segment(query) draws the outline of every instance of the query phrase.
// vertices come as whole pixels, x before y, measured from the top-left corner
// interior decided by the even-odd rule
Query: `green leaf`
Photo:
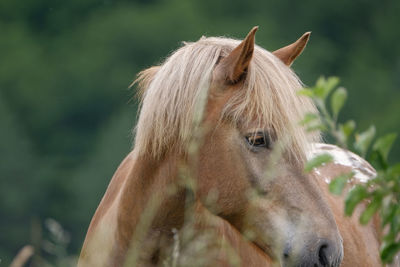
[[[352,172],[347,173],[341,174],[337,176],[330,182],[329,187],[330,192],[336,195],[341,195],[342,192],[347,183],[347,181],[355,174]]]
[[[389,232],[384,238],[385,241],[389,240],[393,240],[393,241],[397,238],[399,230],[400,230],[400,209],[396,209],[396,213],[395,214],[389,223],[390,225]]]
[[[360,153],[362,157],[365,157],[369,147],[375,135],[376,130],[374,126],[372,125],[365,131],[359,134],[356,134],[355,138],[356,138],[354,145],[355,149]]]
[[[368,157],[368,161],[375,169],[380,170],[386,170],[388,167],[387,161],[384,158],[382,154],[382,153],[379,152],[381,151],[373,150],[372,151]]]
[[[399,207],[399,206],[393,203],[390,203],[387,207],[382,210],[382,226],[386,226],[388,223],[392,222],[394,217],[398,211]]]
[[[328,78],[326,82],[326,86],[330,92],[333,88],[334,88],[339,84],[340,80],[338,77],[332,76]]]
[[[330,154],[326,154],[326,153],[317,156],[308,161],[305,166],[305,171],[308,172],[309,172],[314,168],[321,166],[321,165],[332,161],[333,159],[333,158]]]
[[[325,87],[315,87],[313,91],[314,96],[320,98],[318,99],[324,100],[325,98],[325,94],[327,93]]]
[[[356,126],[355,122],[353,120],[349,120],[344,124],[339,124],[339,128],[342,133],[346,136],[346,138],[350,137],[354,130]]]
[[[346,198],[345,203],[345,213],[347,216],[351,216],[357,204],[358,204],[364,199],[368,196],[368,194],[367,189],[362,185],[356,185],[355,187],[350,190]]]
[[[393,243],[384,244],[382,247],[381,252],[381,259],[383,263],[391,263],[394,257],[400,250],[400,245],[399,241],[398,243],[393,242]]]
[[[305,125],[309,124],[309,123],[314,121],[318,119],[319,117],[319,115],[314,113],[307,113],[304,117],[304,119],[299,123],[304,126]]]
[[[379,138],[374,144],[372,149],[376,151],[379,151],[385,160],[387,161],[387,158],[391,148],[394,142],[397,137],[397,134],[393,133],[391,133]]]
[[[313,123],[307,127],[306,130],[307,132],[320,131],[326,131],[327,129],[327,128],[324,124],[318,123]]]
[[[317,80],[316,85],[314,89],[314,95],[318,97],[324,101],[331,91],[331,90],[337,86],[339,82],[339,78],[337,77],[330,77],[327,79],[326,79],[322,76]]]
[[[375,197],[374,197],[363,212],[360,217],[360,223],[365,225],[366,224],[369,222],[372,217],[378,210],[381,206],[382,202],[382,198],[379,196]]]
[[[383,240],[386,243],[390,243],[395,241],[397,235],[395,230],[394,232],[394,229],[390,223],[389,231],[388,233],[384,235]],[[396,217],[393,217],[393,219],[396,219]]]
[[[309,97],[313,97],[314,95],[313,91],[312,90],[307,88],[304,88],[298,91],[297,92],[298,95],[301,95]]]
[[[320,76],[316,82],[315,88],[316,87],[324,87],[327,81],[325,77],[324,76]]]
[[[394,166],[392,166],[387,170],[388,174],[388,175],[393,176],[395,177],[400,175],[400,163],[395,164]]]
[[[334,91],[334,93],[331,98],[331,106],[334,118],[338,118],[337,117],[345,102],[347,98],[347,92],[345,88],[341,87]]]
[[[353,120],[349,120],[344,124],[339,124],[337,132],[337,141],[342,144],[342,145],[347,146],[349,139],[355,128],[355,123]]]

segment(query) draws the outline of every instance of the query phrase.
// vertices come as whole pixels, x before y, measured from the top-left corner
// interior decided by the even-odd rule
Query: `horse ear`
[[[309,39],[311,32],[306,32],[295,42],[289,45],[279,49],[273,52],[274,55],[280,59],[285,65],[290,66],[297,57],[301,54],[305,47]]]
[[[238,83],[245,73],[249,65],[253,55],[255,34],[258,28],[258,26],[253,27],[246,37],[227,57],[223,58],[219,64],[223,71],[222,72],[223,78],[228,82],[232,84]]]

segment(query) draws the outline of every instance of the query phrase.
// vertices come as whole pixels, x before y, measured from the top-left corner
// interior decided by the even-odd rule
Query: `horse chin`
[[[253,242],[253,244],[257,246],[260,249],[270,258],[272,266],[281,267],[292,267],[292,265],[285,262],[285,258],[284,260],[283,258],[278,256],[279,254],[282,255],[282,253],[277,253],[273,251],[271,247],[265,244],[262,244],[258,242]]]
[[[261,244],[260,242],[254,241],[253,240],[253,244],[265,253],[270,259],[274,260],[276,259],[275,255],[270,247],[271,246],[269,246],[265,244]]]

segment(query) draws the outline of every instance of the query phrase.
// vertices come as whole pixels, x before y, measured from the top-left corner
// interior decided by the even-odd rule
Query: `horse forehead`
[[[353,179],[354,178],[361,182],[366,182],[370,179],[376,177],[377,174],[373,167],[365,160],[359,156],[349,151],[334,145],[318,143],[314,143],[312,148],[307,155],[308,160],[318,155],[325,154],[330,154],[333,158],[333,164],[347,167],[351,168],[354,173]]]

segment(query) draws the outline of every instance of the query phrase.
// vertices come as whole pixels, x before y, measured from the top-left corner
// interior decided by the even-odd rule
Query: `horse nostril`
[[[342,261],[342,247],[336,247],[335,243],[329,240],[325,239],[310,239],[310,241],[305,244],[301,251],[284,250],[282,254],[283,266],[313,267],[339,267]]]
[[[329,264],[329,263],[326,253],[327,253],[328,245],[326,244],[324,244],[320,246],[318,254],[319,258],[319,263],[323,266],[328,266]]]
[[[284,259],[288,259],[289,258],[289,254],[288,253],[284,253],[283,255]]]
[[[291,247],[290,244],[287,244],[284,249],[283,254],[284,259],[287,260],[289,257]]]

